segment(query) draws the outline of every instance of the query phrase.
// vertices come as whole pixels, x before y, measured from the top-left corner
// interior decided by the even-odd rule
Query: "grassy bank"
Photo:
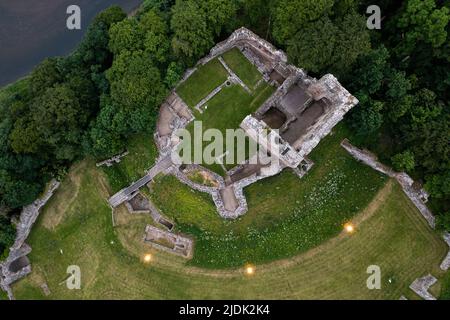
[[[313,298],[334,299],[397,299],[403,294],[410,298],[415,298],[407,287],[415,278],[430,272],[437,276],[441,276],[438,266],[447,249],[445,244],[429,228],[424,220],[395,183],[386,184],[367,207],[361,210],[354,219],[357,230],[353,235],[340,234],[305,253],[292,258],[265,265],[256,264],[256,274],[249,279],[238,270],[217,271],[200,269],[187,266],[182,258],[152,250],[142,242],[143,227],[151,220],[147,215],[129,215],[122,207],[116,211],[116,228],[112,227],[110,209],[106,202],[105,181],[100,171],[91,162],[82,162],[74,167],[57,192],[53,201],[44,209],[28,241],[33,248],[30,258],[33,266],[33,273],[12,286],[17,299],[220,299],[309,299]],[[82,274],[82,290],[68,290],[64,283],[67,267],[74,264],[80,266]],[[366,267],[372,264],[380,265],[382,272],[382,290],[368,290],[366,286]],[[147,264],[142,263],[142,255],[149,252],[154,255],[153,263]],[[47,282],[51,293],[47,298],[39,287]]]

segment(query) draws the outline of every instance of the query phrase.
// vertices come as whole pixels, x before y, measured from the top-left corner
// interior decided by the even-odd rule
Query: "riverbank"
[[[112,5],[119,5],[128,13],[134,12],[141,4],[143,0],[79,0],[75,3],[71,0],[54,1],[50,0],[42,0],[30,7],[28,0],[17,0],[6,3],[0,3],[0,43],[2,50],[0,50],[0,87],[3,87],[25,76],[38,64],[47,57],[67,55],[76,47],[81,40],[93,18],[101,11]],[[66,29],[66,20],[68,16],[65,11],[70,4],[76,4],[81,8],[82,30],[70,30]]]

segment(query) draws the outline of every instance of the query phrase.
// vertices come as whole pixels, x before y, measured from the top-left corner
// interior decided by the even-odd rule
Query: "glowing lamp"
[[[355,229],[354,225],[351,223],[346,223],[344,226],[344,230],[348,233],[353,233]]]

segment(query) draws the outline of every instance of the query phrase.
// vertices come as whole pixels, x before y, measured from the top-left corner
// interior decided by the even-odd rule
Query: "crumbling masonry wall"
[[[430,227],[435,228],[435,217],[427,207],[422,199],[422,195],[426,192],[423,190],[415,190],[413,187],[414,181],[410,176],[403,172],[397,172],[379,162],[374,154],[360,149],[350,144],[350,142],[346,139],[341,142],[342,147],[348,151],[354,158],[362,162],[376,170],[388,176],[396,179],[401,186],[404,192],[411,200],[428,223]]]
[[[31,247],[26,244],[25,242],[42,208],[54,194],[60,184],[57,180],[52,180],[48,189],[42,197],[36,200],[31,204],[23,208],[20,216],[20,220],[16,227],[17,229],[16,238],[14,243],[10,250],[8,258],[2,263],[0,263],[0,288],[6,292],[7,292],[9,299],[14,299],[14,297],[10,285],[14,282],[25,276],[31,272],[31,266],[29,265],[16,272],[10,272],[10,265],[19,258],[27,256],[31,251]]]
[[[354,158],[373,168],[375,170],[396,179],[401,186],[404,192],[417,208],[422,215],[426,220],[431,228],[435,229],[435,217],[425,204],[428,195],[426,191],[422,189],[416,189],[413,187],[414,183],[413,179],[407,174],[403,172],[396,172],[391,168],[379,162],[376,156],[368,151],[360,149],[350,144],[350,142],[346,139],[341,142],[342,147],[348,151]],[[442,262],[440,266],[442,270],[447,271],[450,267],[450,249],[447,255]],[[446,232],[442,235],[444,240],[450,248],[450,233]]]

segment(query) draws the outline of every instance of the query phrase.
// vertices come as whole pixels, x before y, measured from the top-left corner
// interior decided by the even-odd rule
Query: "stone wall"
[[[224,218],[230,219],[236,218],[248,211],[247,210],[247,203],[244,195],[242,189],[235,188],[235,196],[238,201],[239,205],[238,209],[233,212],[226,210],[224,203],[220,194],[221,189],[225,188],[225,183],[223,180],[223,178],[214,173],[214,175],[219,183],[219,187],[211,187],[203,185],[196,183],[189,179],[185,173],[177,169],[171,171],[171,173],[177,177],[179,181],[187,185],[191,188],[198,191],[203,192],[210,194],[215,204],[217,210],[220,216]],[[195,165],[197,169],[201,168],[203,170],[211,172],[207,169],[199,165]]]
[[[429,288],[437,282],[436,278],[430,274],[426,276],[421,278],[416,279],[410,286],[410,289],[414,291],[415,293],[421,297],[426,300],[437,300],[434,296],[429,293]]]
[[[233,48],[237,47],[262,74],[265,81],[270,81],[270,74],[274,69],[281,74],[284,81],[271,96],[256,112],[256,118],[249,116],[240,124],[250,137],[257,138],[277,138],[284,143],[281,150],[270,148],[270,152],[276,155],[281,161],[277,167],[272,166],[260,174],[247,177],[228,186],[233,188],[235,197],[238,203],[238,208],[233,212],[226,211],[220,191],[226,187],[214,188],[200,185],[193,182],[177,168],[171,171],[181,182],[198,191],[209,193],[212,197],[220,215],[226,218],[235,218],[247,212],[247,204],[243,190],[247,186],[259,180],[278,173],[287,166],[293,168],[298,176],[302,177],[311,166],[302,171],[297,168],[300,163],[306,157],[325,135],[329,134],[331,130],[358,101],[344,89],[333,75],[327,75],[318,80],[307,76],[305,71],[287,63],[287,56],[283,51],[278,49],[246,28],[236,29],[225,41],[219,43],[212,48],[208,55],[198,61],[195,68],[187,70],[180,83],[186,81],[195,71],[197,67],[205,64],[217,57],[231,77],[227,81],[237,82],[248,91],[250,90],[227,65],[220,55]],[[273,130],[269,130],[268,137],[258,132],[266,127],[265,123],[258,120],[258,115],[262,116],[272,105],[279,103],[288,92],[290,88],[300,80],[307,85],[314,85],[317,90],[333,104],[333,108],[308,129],[308,133],[303,137],[298,150],[286,142]],[[175,129],[170,136],[160,136],[156,134],[155,138],[161,154],[168,154],[174,151],[179,140],[174,135]],[[224,83],[213,91],[195,107],[200,112],[207,101],[221,90]],[[269,147],[273,144],[267,139],[261,141],[255,140]],[[172,127],[184,127],[190,121],[180,122]]]
[[[31,251],[31,247],[26,244],[25,242],[42,208],[54,194],[60,184],[57,180],[52,180],[49,185],[48,189],[42,197],[37,199],[31,204],[23,208],[20,217],[20,219],[16,226],[16,238],[14,243],[10,250],[8,258],[2,263],[0,263],[0,288],[6,292],[11,300],[14,299],[10,286],[14,282],[18,280],[31,272],[31,266],[29,265],[16,272],[11,272],[9,269],[11,264],[18,259],[28,255]]]
[[[252,44],[256,48],[260,50],[264,50],[267,54],[271,55],[273,60],[277,63],[281,61],[283,62],[287,62],[287,56],[283,51],[279,50],[270,43],[260,37],[251,31],[243,27],[241,27],[233,32],[226,40],[215,45],[210,51],[209,55],[199,60],[199,64],[203,65],[216,57],[237,46],[241,43]]]
[[[126,151],[122,153],[114,156],[109,159],[96,163],[97,168],[98,167],[106,165],[108,167],[112,166],[115,163],[120,163],[122,158],[126,156],[130,152]]]
[[[450,250],[449,251],[447,255],[442,262],[440,266],[441,269],[445,271],[449,270],[450,266]],[[443,237],[445,242],[446,242],[450,249],[450,247],[450,233],[446,232]]]
[[[345,114],[359,102],[356,98],[349,93],[338,81],[333,75],[327,74],[321,78],[318,82],[314,79],[313,81],[325,88],[326,96],[332,103],[329,110],[326,111],[325,115],[321,117],[318,122],[308,129],[308,133],[300,140],[296,141],[296,146],[295,147],[298,151],[299,155],[304,158],[306,156],[318,145],[322,138],[328,135],[331,131],[343,118]]]
[[[242,44],[251,44],[258,50],[264,50],[273,60],[273,65],[287,62],[287,55],[281,50],[279,50],[270,43],[244,27],[241,27],[233,32],[227,39],[217,44],[210,50],[209,54],[198,61],[195,67],[187,70],[178,84],[177,87],[184,82],[196,71],[198,66],[203,65],[229,50],[235,47],[242,47]],[[265,71],[259,62],[254,61],[255,58],[248,59],[253,62],[264,76]],[[264,79],[268,81],[269,80],[265,75]]]
[[[417,208],[422,215],[426,220],[431,228],[435,229],[435,217],[425,204],[429,195],[425,190],[414,188],[414,181],[410,176],[403,172],[396,172],[391,168],[379,162],[376,155],[366,150],[362,150],[350,144],[350,143],[346,138],[341,144],[353,157],[374,169],[388,176],[396,179],[401,186],[404,192]],[[418,279],[409,287],[425,300],[434,300],[435,298],[428,293],[428,288],[437,281],[433,276],[429,275],[426,277]],[[441,263],[440,268],[445,271],[449,270],[450,266],[450,249],[447,255]],[[446,232],[442,235],[444,240],[450,248],[450,233]]]
[[[414,189],[413,187],[414,181],[410,176],[403,172],[396,172],[392,169],[379,162],[376,156],[369,152],[358,148],[351,145],[349,141],[346,139],[341,142],[342,147],[348,151],[353,157],[376,170],[391,177],[396,179],[401,186],[404,192],[414,204],[431,227],[435,228],[435,217],[427,207],[422,199],[423,191]]]

